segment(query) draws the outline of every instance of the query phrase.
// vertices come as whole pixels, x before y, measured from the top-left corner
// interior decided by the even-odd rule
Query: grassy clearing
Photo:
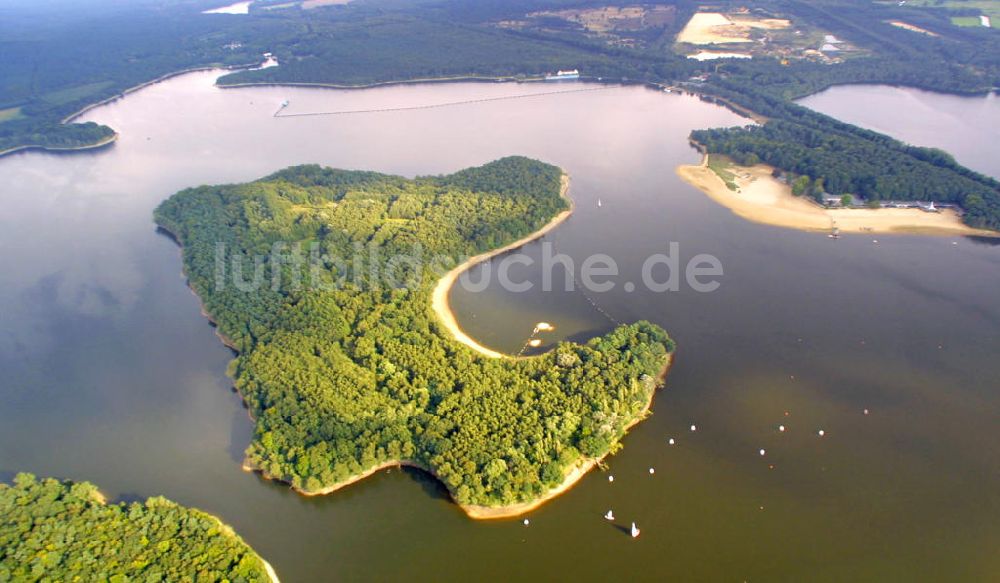
[[[53,105],[62,105],[75,102],[86,98],[112,85],[112,81],[103,81],[80,85],[47,93],[42,96],[43,100]]]
[[[980,19],[977,17],[951,17],[951,23],[957,26],[968,27],[980,27],[981,25]]]
[[[728,169],[732,166],[731,160],[725,156],[713,154],[709,156],[707,165],[726,185],[731,191],[737,191],[738,187],[735,182],[736,175]]]
[[[5,109],[0,109],[0,123],[17,119],[23,118],[20,107],[13,107]]]
[[[996,0],[909,0],[906,6],[915,7],[927,7],[957,9],[977,9],[984,15],[990,17],[992,28],[1000,28],[1000,1]],[[979,27],[981,23],[978,17],[964,16],[960,17],[956,16],[951,18],[952,23],[958,26]]]

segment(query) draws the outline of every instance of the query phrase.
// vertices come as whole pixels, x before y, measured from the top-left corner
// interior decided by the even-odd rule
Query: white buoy
[[[695,432],[697,429],[696,425],[692,424],[690,427],[690,431],[693,432]]]
[[[613,475],[609,475],[608,477],[608,481],[611,482],[615,481],[614,480],[614,476]]]
[[[863,412],[864,415],[869,415],[869,409],[865,408]]]
[[[648,471],[650,475],[656,474],[655,473],[655,469],[651,467],[650,467]]]
[[[822,437],[825,435],[825,431],[821,429],[817,432],[818,436]]]
[[[613,511],[609,510],[604,516],[605,519],[609,521],[613,521],[614,519]]]
[[[524,526],[528,526],[530,523],[529,519],[524,519],[523,522]]]
[[[766,450],[762,448],[762,449],[759,450],[759,454],[760,456],[764,456],[766,454]]]
[[[785,428],[786,429],[784,425],[779,425],[778,430],[779,428],[779,432],[785,432]]]
[[[673,438],[669,438],[668,443],[670,445],[675,445],[675,439]]]

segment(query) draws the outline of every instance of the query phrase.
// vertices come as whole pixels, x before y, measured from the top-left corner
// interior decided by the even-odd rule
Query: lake
[[[451,84],[400,86],[358,91],[268,87],[222,90],[212,85],[219,72],[200,72],[174,78],[87,113],[83,119],[109,124],[122,134],[113,148],[82,155],[22,154],[0,159],[0,242],[5,269],[0,270],[0,479],[19,471],[95,482],[114,500],[160,495],[219,515],[274,565],[283,581],[494,578],[700,580],[983,580],[1000,572],[999,441],[1000,246],[961,238],[844,236],[840,239],[744,222],[676,177],[674,167],[699,160],[686,138],[691,129],[745,123],[733,113],[693,97],[625,87],[385,113],[275,119],[272,115],[287,98],[287,113],[393,108],[575,89],[581,85]],[[557,326],[546,340],[586,339],[622,322],[647,319],[665,327],[679,343],[675,364],[649,418],[626,437],[623,451],[569,492],[532,514],[527,528],[519,520],[485,523],[468,520],[433,479],[416,471],[389,470],[326,497],[305,498],[239,469],[252,425],[224,373],[232,354],[217,340],[182,278],[178,247],[152,225],[151,211],[174,191],[197,184],[249,181],[291,164],[314,163],[407,175],[450,172],[510,154],[523,154],[562,166],[570,173],[577,210],[561,227],[522,250],[537,259],[545,242],[578,262],[594,252],[613,256],[625,281],[637,281],[643,259],[678,242],[682,263],[698,253],[713,253],[725,266],[720,289],[712,293],[635,291],[510,293],[492,286],[479,294],[456,289],[451,298],[464,329],[487,346],[515,352],[538,320]],[[610,507],[622,523],[637,521],[643,534],[635,541],[601,517]],[[996,101],[964,97],[966,106],[996,112]],[[902,124],[938,123],[933,110]],[[513,274],[534,281],[538,270],[525,267]]]

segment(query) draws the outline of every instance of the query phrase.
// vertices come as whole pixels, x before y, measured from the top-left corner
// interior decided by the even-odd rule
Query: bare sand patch
[[[923,28],[901,21],[889,21],[888,24],[902,29],[935,37],[939,36],[938,34]]]
[[[678,175],[742,218],[758,223],[810,231],[829,232],[836,226],[842,233],[876,233],[883,234],[900,233],[919,234],[1000,236],[997,232],[966,226],[955,211],[928,212],[918,209],[827,209],[807,199],[792,195],[790,186],[772,176],[773,168],[766,165],[747,167],[732,166],[737,191],[730,190],[719,176],[707,166],[707,158],[699,165],[685,165],[677,168]]]
[[[755,28],[770,30],[788,28],[791,24],[789,20],[770,18],[759,18],[747,15],[728,15],[716,12],[701,12],[694,14],[677,37],[677,42],[697,45],[751,42],[750,31]]]

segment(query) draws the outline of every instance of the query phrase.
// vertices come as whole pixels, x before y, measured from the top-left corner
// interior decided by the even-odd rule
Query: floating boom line
[[[546,96],[586,92],[600,91],[618,88],[620,86],[603,86],[566,90],[541,92],[483,98],[441,103],[408,106],[366,109],[294,113],[283,113],[284,106],[276,112],[272,117],[281,118],[324,116],[365,114],[395,112],[449,107],[461,105],[472,104]]]

